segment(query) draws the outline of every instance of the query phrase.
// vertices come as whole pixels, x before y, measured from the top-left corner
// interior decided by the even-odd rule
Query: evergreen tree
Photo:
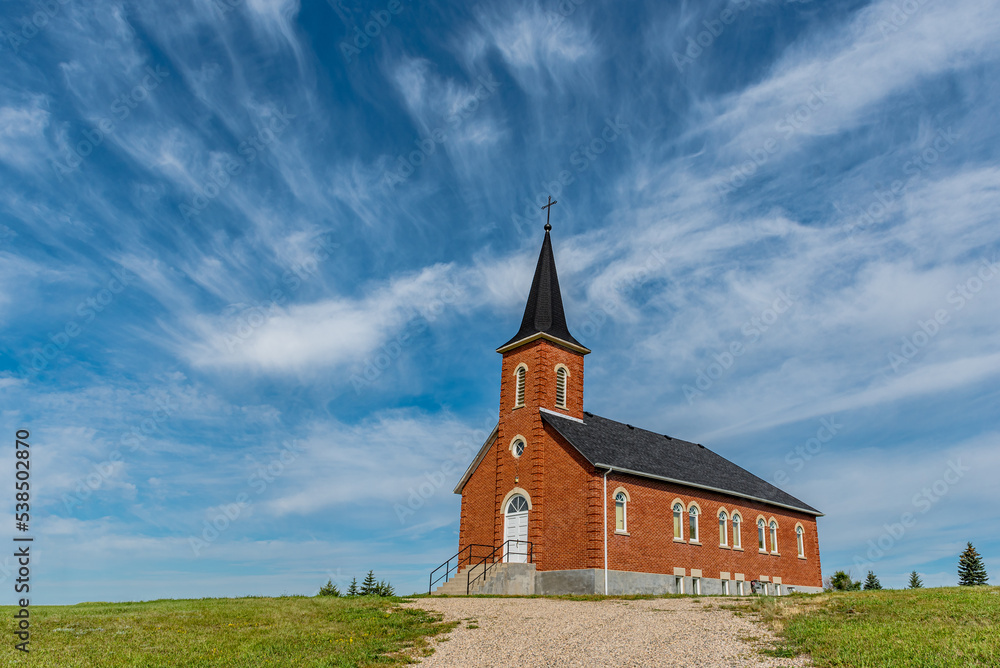
[[[360,588],[360,595],[365,596],[373,595],[377,594],[377,588],[378,584],[375,578],[372,570],[370,570],[366,576]]]
[[[332,583],[332,579],[329,579],[327,583],[322,587],[320,589],[318,593],[319,596],[329,596],[340,597],[341,593],[337,587]]]
[[[377,592],[379,596],[386,597],[390,597],[395,596],[394,589],[388,581],[383,580],[378,583],[377,588]]]
[[[883,589],[877,577],[872,570],[869,570],[864,584],[864,590],[878,590]]]
[[[358,588],[356,580],[354,576],[347,592],[347,596],[358,596],[359,594]]]
[[[861,589],[861,583],[853,580],[848,572],[842,571],[838,571],[829,579],[829,589],[833,591],[852,591]]]
[[[980,555],[970,541],[965,551],[961,554],[958,572],[960,586],[974,586],[987,584],[988,580],[988,576],[984,564]]]
[[[923,584],[917,572],[915,570],[911,572],[909,580],[908,588],[913,589],[919,588],[923,588]]]

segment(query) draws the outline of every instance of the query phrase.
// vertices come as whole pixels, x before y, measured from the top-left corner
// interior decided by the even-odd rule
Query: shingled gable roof
[[[611,468],[618,471],[729,494],[818,516],[822,513],[701,445],[666,436],[587,413],[583,422],[543,410],[541,414],[543,421],[551,426],[593,465],[600,469]]]
[[[566,321],[552,248],[550,232],[546,229],[531,288],[520,328],[515,336],[496,350],[502,352],[537,338],[545,338],[567,346],[572,349],[585,354],[591,352],[576,340],[569,331]]]

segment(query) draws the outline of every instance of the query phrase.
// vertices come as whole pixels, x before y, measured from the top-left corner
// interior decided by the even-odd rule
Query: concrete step
[[[437,588],[432,595],[449,595],[453,596],[480,593],[485,587],[487,582],[492,581],[506,568],[506,564],[497,563],[491,565],[463,566],[453,578]],[[476,579],[486,566],[489,566],[489,572],[485,578],[480,577]],[[472,589],[468,589],[468,583],[471,577],[474,581]]]

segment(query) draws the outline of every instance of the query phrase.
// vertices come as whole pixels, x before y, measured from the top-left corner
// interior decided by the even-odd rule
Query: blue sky
[[[33,603],[313,592],[330,577],[341,584],[371,568],[405,592],[421,589],[429,570],[457,550],[459,498],[450,491],[497,417],[500,360],[494,349],[516,332],[542,235],[541,202],[554,194],[553,239],[571,331],[588,348],[585,407],[600,415],[698,441],[819,508],[823,570],[873,568],[887,586],[902,586],[913,568],[931,585],[955,584],[958,552],[972,540],[999,577],[1000,341],[996,336],[1000,301],[1000,135],[1000,8],[990,2],[538,2],[455,3],[241,0],[117,3],[62,0],[45,4],[6,3],[0,9],[0,394],[3,434],[31,430],[35,561]],[[13,457],[0,457],[0,478],[13,479]],[[14,532],[10,500],[2,520]]]

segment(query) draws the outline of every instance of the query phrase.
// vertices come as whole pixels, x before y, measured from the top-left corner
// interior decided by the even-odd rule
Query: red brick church
[[[816,518],[822,513],[701,445],[600,417],[584,410],[584,358],[590,351],[570,334],[562,304],[548,223],[519,332],[496,350],[502,355],[499,421],[453,491],[462,495],[459,554],[431,576],[431,586],[450,580],[440,591],[448,593],[658,593],[749,594],[752,590],[777,595],[793,591],[820,592],[822,583]]]

